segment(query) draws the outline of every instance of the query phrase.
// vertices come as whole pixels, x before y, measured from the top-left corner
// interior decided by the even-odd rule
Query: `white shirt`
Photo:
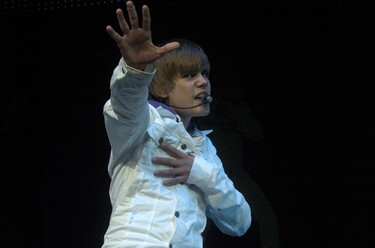
[[[210,217],[222,232],[232,236],[242,236],[248,229],[251,222],[251,210],[243,195],[235,189],[233,183],[226,175],[221,162],[216,154],[216,150],[204,131],[195,130],[193,135],[189,134],[184,127],[183,123],[176,121],[176,115],[160,106],[156,108],[148,103],[148,87],[155,73],[154,65],[150,65],[145,71],[139,71],[126,65],[121,58],[119,65],[114,70],[111,81],[111,97],[104,106],[104,114],[107,133],[112,148],[108,169],[111,178],[110,195],[112,210],[109,226],[106,232],[102,248],[133,247],[172,247],[177,248],[190,247],[202,247],[203,243],[202,236],[206,223],[206,216]],[[193,152],[196,156],[187,183],[173,186],[166,186],[162,184],[164,178],[154,177],[153,172],[168,167],[152,164],[151,158],[155,156],[171,157],[158,147],[161,141],[165,142],[184,152]]]

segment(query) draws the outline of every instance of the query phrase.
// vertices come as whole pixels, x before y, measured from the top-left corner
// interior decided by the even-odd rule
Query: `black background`
[[[374,96],[374,68],[371,50],[374,45],[374,5],[368,1],[345,3],[341,0],[322,3],[314,1],[189,1],[136,1],[137,7],[146,2],[151,7],[153,38],[156,43],[170,38],[181,37],[192,39],[203,46],[211,60],[211,79],[214,99],[227,98],[235,106],[237,100],[246,101],[251,113],[264,130],[264,139],[251,148],[255,163],[248,165],[247,169],[269,200],[277,215],[281,242],[283,248],[304,247],[374,247],[375,241],[371,228],[374,224],[373,208],[374,124],[374,105],[371,101]],[[2,247],[100,247],[111,210],[108,195],[109,180],[107,165],[110,148],[106,136],[101,108],[109,96],[109,78],[120,57],[117,46],[106,33],[105,26],[109,24],[117,27],[114,11],[119,6],[124,7],[124,3],[112,3],[100,6],[65,8],[30,12],[23,9],[1,13],[1,137],[2,141],[1,172],[2,181],[1,195],[2,215],[1,219]],[[218,110],[214,118],[228,118]],[[251,246],[242,241],[242,247],[262,247],[255,243]],[[252,236],[251,240],[256,240],[258,234],[255,227]]]

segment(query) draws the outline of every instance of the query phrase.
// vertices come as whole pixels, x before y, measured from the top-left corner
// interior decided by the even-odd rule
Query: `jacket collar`
[[[154,107],[155,108],[161,107],[162,108],[166,110],[176,116],[176,122],[179,122],[180,119],[175,111],[171,108],[165,104],[160,102],[158,102],[154,100],[148,100],[148,103]],[[190,134],[195,133],[193,132],[197,130],[197,128],[196,124],[191,121],[188,126],[187,131]]]

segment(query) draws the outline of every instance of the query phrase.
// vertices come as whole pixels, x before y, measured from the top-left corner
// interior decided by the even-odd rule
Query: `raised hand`
[[[194,156],[185,153],[178,150],[167,143],[162,142],[159,147],[170,155],[173,158],[159,157],[153,157],[151,161],[155,164],[159,164],[171,167],[170,169],[160,170],[156,170],[154,173],[155,176],[160,177],[169,177],[162,183],[166,186],[170,186],[178,184],[182,184],[187,182],[194,160]]]
[[[178,48],[180,43],[176,42],[171,42],[161,47],[158,47],[153,44],[151,36],[151,17],[149,9],[147,5],[142,5],[142,27],[139,26],[138,15],[135,7],[132,1],[127,1],[126,3],[129,20],[128,24],[121,9],[117,9],[116,12],[118,22],[123,35],[121,35],[114,30],[111,26],[107,26],[106,29],[108,33],[116,42],[127,65],[140,70],[144,70],[147,65],[154,62],[165,54]]]

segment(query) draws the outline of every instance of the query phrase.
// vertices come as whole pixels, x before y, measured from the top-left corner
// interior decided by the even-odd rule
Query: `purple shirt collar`
[[[148,103],[153,106],[153,107],[158,108],[159,106],[167,110],[173,114],[176,115],[176,112],[168,106],[166,104],[152,100],[148,100]]]

